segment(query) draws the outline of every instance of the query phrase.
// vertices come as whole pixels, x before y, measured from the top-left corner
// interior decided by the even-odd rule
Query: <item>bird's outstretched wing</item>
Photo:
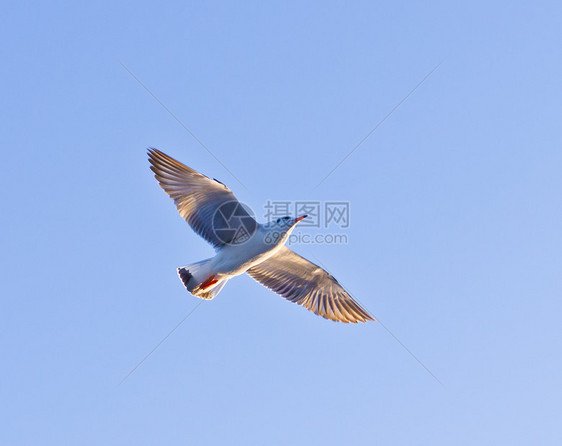
[[[254,233],[257,227],[257,223],[244,206],[240,204],[232,192],[223,184],[216,180],[211,179],[181,163],[160,151],[156,149],[149,149],[148,152],[151,169],[162,188],[173,199],[180,214],[198,234],[204,238],[217,249],[225,245],[240,242]]]
[[[365,322],[369,320],[374,321],[373,317],[356,302],[337,281],[334,277],[320,267],[297,254],[284,245],[279,252],[263,262],[249,269],[248,274],[257,281],[289,300],[303,306],[318,315],[331,320],[347,323]]]

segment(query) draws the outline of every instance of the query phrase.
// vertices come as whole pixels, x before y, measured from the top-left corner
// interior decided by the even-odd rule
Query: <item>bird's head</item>
[[[276,220],[272,222],[272,226],[280,230],[285,230],[287,231],[292,229],[298,223],[307,217],[307,215],[303,215],[303,216],[292,218],[294,217],[287,216],[279,218]]]
[[[292,218],[294,217],[287,216],[279,218],[270,222],[266,226],[269,234],[268,239],[272,240],[276,244],[280,242],[285,242],[289,236],[296,225],[305,218],[308,216],[303,214],[303,216]]]

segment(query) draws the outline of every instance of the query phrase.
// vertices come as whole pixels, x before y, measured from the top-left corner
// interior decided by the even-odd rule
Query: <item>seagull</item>
[[[197,234],[201,236],[215,248],[216,256],[176,269],[185,288],[196,297],[209,300],[214,298],[231,278],[246,273],[255,280],[288,300],[304,307],[323,318],[338,322],[351,323],[374,321],[373,317],[355,301],[331,274],[288,248],[285,244],[294,228],[306,215],[295,217],[286,216],[264,224],[258,223],[253,217],[250,210],[239,202],[229,188],[219,181],[208,177],[188,167],[157,149],[148,148],[150,167],[163,190],[173,199],[179,213]]]

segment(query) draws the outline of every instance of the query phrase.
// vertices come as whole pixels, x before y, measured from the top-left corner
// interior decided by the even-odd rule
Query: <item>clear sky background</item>
[[[245,2],[94,2],[7,2],[2,3],[1,64],[0,288],[1,292],[0,443],[4,445],[243,444],[249,445],[326,444],[436,445],[561,444],[562,144],[562,7],[559,2]],[[199,301],[187,293],[176,276],[176,267],[211,256],[212,250],[180,217],[147,168],[146,146],[154,146],[227,185],[259,214],[267,199],[350,201],[349,244],[293,246],[297,252],[321,262],[443,382],[441,386],[377,322],[351,326],[329,322],[275,295],[246,276],[232,280],[215,300],[205,303],[122,384],[118,383]],[[313,187],[442,60],[439,68],[317,189]],[[245,184],[243,188],[120,64],[124,64]]]

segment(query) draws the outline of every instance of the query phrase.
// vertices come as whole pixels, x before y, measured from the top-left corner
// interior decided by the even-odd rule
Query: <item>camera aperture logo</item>
[[[212,224],[213,232],[220,242],[231,245],[242,244],[248,241],[257,229],[257,225],[253,211],[247,206],[235,200],[225,202],[218,206],[213,215]]]

